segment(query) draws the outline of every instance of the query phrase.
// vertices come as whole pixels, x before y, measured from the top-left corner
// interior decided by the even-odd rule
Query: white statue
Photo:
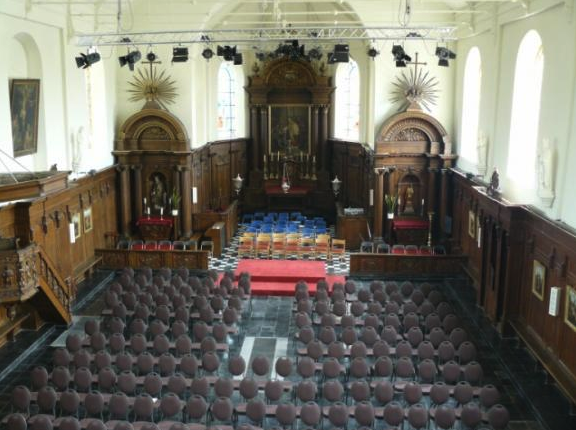
[[[477,166],[478,174],[482,176],[486,175],[487,167],[488,140],[486,135],[481,131],[479,131],[476,150],[477,150]]]
[[[538,187],[538,194],[544,204],[549,208],[552,204],[555,196],[554,191],[554,167],[555,149],[553,144],[549,138],[543,138],[542,142],[539,148],[537,159]]]

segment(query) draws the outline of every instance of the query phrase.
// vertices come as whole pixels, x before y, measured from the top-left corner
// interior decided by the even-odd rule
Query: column
[[[191,191],[191,185],[190,166],[181,166],[179,170],[180,170],[181,187],[182,198],[181,202],[182,208],[181,212],[182,232],[182,236],[187,238],[191,236],[192,230],[192,214],[191,199],[190,195]]]
[[[429,168],[428,192],[426,206],[426,212],[437,212],[436,201],[436,196],[437,180],[436,182],[437,169],[433,168]]]
[[[119,197],[120,203],[120,231],[122,236],[126,237],[130,236],[131,230],[131,209],[130,186],[129,167],[125,165],[119,165],[117,168],[120,178],[120,193]]]
[[[260,146],[261,138],[259,125],[258,121],[259,117],[258,112],[259,109],[258,106],[252,106],[251,109],[251,118],[250,116],[251,125],[250,125],[252,137],[252,170],[259,170],[260,163],[261,159],[260,152]]]
[[[437,218],[437,223],[438,229],[442,234],[442,238],[445,238],[445,233],[444,228],[447,211],[448,201],[449,200],[448,193],[448,169],[441,169],[441,180],[440,199],[439,210]]]
[[[143,214],[143,204],[142,181],[142,174],[141,176],[142,166],[140,165],[132,165],[131,167],[133,171],[133,184],[135,203],[135,211],[134,211],[136,219],[139,219]]]
[[[180,203],[179,207],[172,207],[178,210],[178,216],[174,218],[174,240],[178,240],[181,231],[180,227],[181,221],[180,223],[182,212],[181,208],[183,205],[183,203],[186,198],[191,199],[190,195],[191,191],[189,190],[186,197],[181,187],[180,180],[180,173],[177,166],[173,169],[173,181],[172,179],[173,187],[173,191],[175,190],[181,196]]]
[[[268,110],[266,106],[262,106],[260,109],[260,146],[262,150],[260,158],[262,158],[268,151],[269,144],[268,139]],[[261,162],[261,160],[258,161]]]
[[[313,104],[312,108],[312,112],[311,127],[312,125],[311,134],[311,155],[316,155],[317,159],[319,156],[319,144],[320,146],[319,137],[319,106]]]
[[[375,169],[376,181],[374,193],[374,237],[383,237],[383,228],[384,206],[384,174],[385,174],[383,169],[377,168],[379,169]]]
[[[319,142],[320,148],[320,170],[323,171],[329,170],[328,162],[327,157],[327,144],[326,142],[328,138],[328,118],[329,106],[327,105],[323,105],[321,110],[320,127],[320,138]]]

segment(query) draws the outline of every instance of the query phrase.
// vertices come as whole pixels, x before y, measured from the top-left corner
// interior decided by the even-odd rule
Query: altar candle
[[[425,203],[425,199],[423,198],[422,200],[422,204],[421,202],[422,207],[423,207]]]
[[[160,211],[161,216],[163,216],[164,208],[162,207],[161,206]]]
[[[143,199],[143,203],[145,207],[146,206],[147,200],[145,196]]]
[[[279,151],[277,151],[277,161],[279,161]]]
[[[150,207],[147,207],[146,210],[146,212],[149,216],[150,214]]]
[[[315,164],[316,162],[316,158],[314,154],[312,158],[312,163]]]

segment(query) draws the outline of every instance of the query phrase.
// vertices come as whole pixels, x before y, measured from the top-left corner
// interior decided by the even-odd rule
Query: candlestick
[[[147,218],[150,219],[150,207],[148,207],[150,206],[146,207]]]
[[[162,206],[160,209],[160,216],[161,214],[160,218],[163,219],[163,215],[164,209]]]
[[[146,206],[147,200],[145,196],[143,199],[143,203],[145,207]]]

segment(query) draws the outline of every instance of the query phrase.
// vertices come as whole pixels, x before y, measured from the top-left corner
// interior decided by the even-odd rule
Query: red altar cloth
[[[284,193],[280,185],[269,185],[265,187],[265,191],[267,195],[289,194],[298,195],[303,195],[308,194],[309,188],[301,186],[294,186],[289,189],[288,193]]]
[[[429,226],[429,222],[424,220],[393,220],[393,228],[396,230],[426,230]]]
[[[139,226],[148,225],[167,226],[172,227],[173,225],[173,218],[171,217],[165,217],[161,218],[157,216],[151,216],[149,219],[147,216],[143,216],[138,219],[136,225]]]

